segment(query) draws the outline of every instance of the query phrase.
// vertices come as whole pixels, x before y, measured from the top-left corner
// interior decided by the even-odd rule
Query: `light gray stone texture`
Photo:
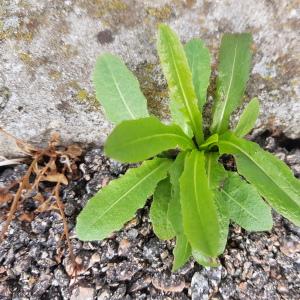
[[[95,98],[90,78],[96,57],[103,52],[110,52],[120,56],[139,78],[143,90],[148,99],[151,111],[166,118],[167,88],[159,67],[155,48],[157,23],[167,22],[179,35],[183,43],[194,37],[201,37],[213,53],[215,66],[217,53],[222,33],[251,31],[254,38],[254,56],[252,72],[247,91],[247,99],[257,95],[261,103],[261,116],[257,124],[258,129],[280,130],[290,138],[300,138],[300,96],[299,77],[300,72],[299,49],[300,12],[297,0],[266,1],[248,0],[217,1],[169,0],[159,1],[107,0],[51,0],[3,0],[0,4],[0,126],[17,137],[40,145],[46,144],[52,131],[59,131],[64,143],[80,142],[84,145],[103,143],[112,127],[105,117]],[[2,135],[0,141],[0,154],[14,156],[15,150]]]

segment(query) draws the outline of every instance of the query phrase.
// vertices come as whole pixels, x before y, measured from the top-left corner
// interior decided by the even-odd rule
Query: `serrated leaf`
[[[185,123],[191,127],[196,138],[197,143],[201,144],[203,140],[202,123],[202,115],[201,115],[197,105],[197,100],[192,81],[192,76],[184,50],[183,46],[175,33],[166,25],[162,24],[159,28],[159,31],[157,47],[163,71],[168,83],[171,100],[171,112],[173,117],[175,117],[175,121],[185,129]]]
[[[184,47],[186,55],[192,75],[192,79],[195,91],[197,96],[198,102],[198,106],[201,112],[206,101],[207,87],[208,89],[211,71],[209,50],[205,46],[204,42],[199,39],[193,39],[188,42]]]
[[[143,207],[148,197],[153,193],[157,183],[166,177],[168,169],[173,162],[167,159],[157,158],[149,161],[145,161],[139,168],[130,169],[124,176],[112,181],[92,198],[89,201],[85,207],[79,215],[77,219],[76,231],[79,239],[86,241],[91,240],[100,240],[105,238],[114,231],[119,229],[129,220],[133,217],[137,209]]]
[[[147,105],[146,99],[140,89],[138,81],[132,73],[121,60],[121,59],[110,54],[104,54],[97,59],[93,75],[93,81],[97,98],[104,108],[107,117],[114,123],[118,123],[124,120],[134,119],[146,117],[148,116]]]
[[[214,193],[209,187],[208,179],[205,168],[205,159],[204,152],[193,150],[191,154],[187,154],[185,160],[184,170],[180,179],[180,196],[182,211],[184,232],[193,249],[198,250],[205,255],[215,257],[219,254],[220,236],[220,223],[218,209],[214,199]]]
[[[172,195],[170,203],[169,214],[169,218],[177,235],[181,235],[183,233],[182,216],[180,198],[180,188],[179,179],[184,169],[184,161],[186,153],[182,152],[177,155],[175,162],[172,165],[169,170],[170,180],[172,188],[172,192],[171,190]]]
[[[222,39],[219,56],[219,62],[216,95],[216,99],[214,105],[213,122],[211,128],[211,133],[223,133],[228,129],[230,116],[233,111],[240,105],[249,75],[251,59],[251,47],[252,39],[251,34],[244,33],[242,34],[225,34]]]
[[[183,234],[178,234],[176,238],[176,243],[175,247],[173,251],[174,259],[172,269],[173,272],[177,271],[180,268],[188,261],[191,255],[191,248],[189,243],[185,235]]]
[[[271,209],[263,200],[253,186],[244,181],[238,174],[230,172],[228,177],[222,190],[222,192],[225,197],[227,201],[228,210],[231,221],[232,220],[245,229],[249,231],[260,231],[271,230],[273,223],[272,218]]]
[[[171,179],[167,178],[159,182],[155,190],[151,207],[150,212],[150,217],[152,224],[154,233],[161,239],[164,240],[172,239],[175,235],[173,227],[169,219],[169,211],[171,196],[171,187],[170,180]]]
[[[254,127],[257,119],[259,115],[259,102],[257,98],[253,98],[248,104],[241,115],[237,125],[235,129],[234,130],[235,135],[239,137],[242,137],[249,133]]]
[[[106,155],[119,161],[124,162],[138,162],[147,159],[156,155],[163,151],[176,148],[177,146],[182,149],[191,149],[195,147],[193,141],[185,135],[179,126],[175,124],[170,125],[166,125],[162,123],[155,117],[142,118],[144,119],[123,121],[123,122],[117,125],[108,138],[105,144],[105,151]]]
[[[300,226],[300,181],[294,177],[292,172],[285,163],[266,151],[262,150],[257,144],[235,136],[233,133],[227,132],[219,138],[219,148],[221,153],[233,154],[236,160],[238,172],[249,182],[254,185],[257,190],[275,210],[294,223],[298,226]]]

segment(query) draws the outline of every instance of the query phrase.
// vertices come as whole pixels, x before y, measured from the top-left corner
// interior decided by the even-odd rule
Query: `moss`
[[[80,89],[77,93],[76,98],[80,101],[84,101],[86,100],[88,96],[88,92],[84,89]]]
[[[61,46],[61,49],[65,57],[66,58],[70,58],[78,54],[78,51],[73,45],[69,44],[63,44],[65,45]]]
[[[85,89],[81,89],[77,92],[76,97],[77,101],[80,102],[84,102],[88,103],[91,107],[92,110],[98,110],[100,106],[100,105],[96,98],[94,94],[92,94],[88,93]]]
[[[0,88],[0,111],[2,111],[5,107],[9,100],[11,96],[11,92],[8,87],[4,87],[6,86]]]
[[[13,29],[4,30],[0,28],[0,41],[11,39],[22,40],[22,41],[31,42],[33,39],[34,34],[33,33],[21,28],[17,31],[16,31]]]
[[[101,17],[107,14],[112,14],[113,12],[117,12],[124,11],[128,9],[128,6],[124,1],[120,0],[90,0],[92,1],[79,0],[79,5],[83,8],[87,9],[89,15],[94,17],[97,18]]]
[[[0,21],[0,41],[2,40],[13,39],[22,41],[31,42],[36,34],[37,34],[39,30],[39,25],[47,23],[47,12],[45,11],[41,12],[37,12],[31,9],[33,8],[28,4],[28,1],[20,1],[18,4],[19,7],[26,12],[26,14],[20,13],[19,14],[15,13],[15,16],[18,17],[18,25],[13,28],[8,28],[4,30],[3,22]],[[12,14],[4,9],[2,13],[3,17],[1,18],[3,19],[10,16]],[[0,15],[1,13],[1,3],[0,5]]]
[[[20,59],[23,63],[27,65],[32,66],[33,60],[30,54],[26,52],[20,52],[18,55]]]
[[[54,80],[56,80],[60,79],[62,74],[58,71],[56,70],[50,70],[48,73],[49,77]]]
[[[173,11],[170,5],[166,5],[162,7],[150,7],[146,8],[146,13],[150,16],[154,17],[155,18],[157,22],[162,22],[167,20],[171,18]]]
[[[169,117],[168,96],[168,90],[166,85],[160,85],[156,79],[158,72],[156,68],[157,64],[143,63],[138,66],[135,72],[135,74],[139,80],[141,89],[146,98],[147,98],[148,108],[151,113],[161,118],[166,119]]]
[[[82,88],[75,80],[72,80],[67,83],[65,87],[68,88],[72,89],[74,93],[74,100],[78,102],[79,103],[87,103],[90,107],[91,110],[98,110],[100,106],[100,105],[96,98],[94,94],[89,93],[86,89]]]

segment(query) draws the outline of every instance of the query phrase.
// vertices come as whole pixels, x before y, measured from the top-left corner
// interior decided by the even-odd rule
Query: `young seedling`
[[[102,104],[108,117],[116,126],[107,140],[104,148],[106,155],[121,162],[134,163],[144,161],[139,167],[131,169],[123,176],[113,181],[99,192],[90,200],[77,219],[77,235],[82,240],[101,240],[122,227],[124,223],[132,218],[137,210],[145,205],[147,198],[153,194],[153,199],[150,214],[154,232],[161,239],[177,238],[174,254],[173,270],[177,270],[192,256],[203,266],[214,266],[218,264],[217,258],[225,249],[230,219],[248,231],[263,231],[270,230],[272,226],[271,207],[298,226],[300,225],[300,183],[284,163],[271,154],[263,150],[256,144],[243,138],[253,127],[259,113],[259,103],[256,98],[252,99],[246,107],[234,129],[229,129],[230,116],[241,104],[249,74],[251,61],[251,47],[252,39],[250,34],[224,34],[220,48],[218,74],[210,134],[205,135],[202,128],[202,116],[211,71],[209,51],[201,40],[195,39],[189,42],[183,47],[175,33],[167,25],[160,25],[157,46],[160,60],[170,91],[170,109],[173,123],[166,125],[153,116],[149,116],[145,99],[134,76],[118,58],[110,54],[104,54],[97,61],[93,77],[97,97]],[[237,172],[226,171],[218,159],[224,154],[233,154],[237,168]],[[177,149],[176,157],[170,155],[169,149]]]

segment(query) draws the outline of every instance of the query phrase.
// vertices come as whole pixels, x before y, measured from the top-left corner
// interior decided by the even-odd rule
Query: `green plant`
[[[170,239],[176,237],[173,271],[182,266],[192,255],[201,265],[214,266],[218,264],[217,258],[225,249],[229,223],[230,219],[247,230],[263,231],[272,229],[271,206],[277,211],[297,225],[300,226],[300,183],[284,163],[252,142],[242,138],[253,128],[259,112],[259,103],[256,98],[252,99],[245,109],[236,127],[230,131],[229,127],[230,115],[241,103],[250,71],[252,38],[250,34],[225,34],[222,38],[212,120],[208,135],[203,133],[202,116],[211,71],[209,52],[201,40],[195,39],[189,42],[183,47],[175,33],[165,25],[160,25],[158,37],[158,52],[163,70],[170,90],[170,109],[173,123],[166,125],[153,116],[148,115],[145,98],[141,92],[137,81],[120,59],[109,54],[102,55],[97,61],[93,78],[97,96],[111,121],[117,124],[105,143],[105,152],[108,156],[121,162],[135,163],[145,160],[139,167],[130,170],[123,176],[113,181],[90,200],[79,216],[77,222],[77,234],[81,240],[100,240],[122,227],[124,223],[132,218],[136,210],[144,206],[147,198],[154,194],[150,214],[154,231],[160,239]],[[237,173],[225,170],[219,159],[224,153],[233,155],[237,168]],[[167,151],[176,147],[177,151]]]

